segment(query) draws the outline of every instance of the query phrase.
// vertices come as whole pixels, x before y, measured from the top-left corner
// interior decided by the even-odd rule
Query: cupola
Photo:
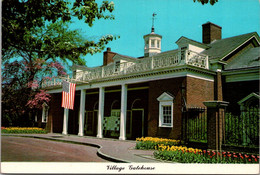
[[[153,21],[151,31],[151,33],[143,36],[144,40],[144,57],[149,57],[155,55],[159,53],[161,53],[161,42],[162,36],[158,34],[155,33],[154,26],[154,18],[156,14],[154,12],[153,15]]]

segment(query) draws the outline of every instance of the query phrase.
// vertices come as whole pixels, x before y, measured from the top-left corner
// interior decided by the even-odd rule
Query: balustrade
[[[194,66],[206,69],[208,69],[208,57],[205,55],[200,54],[193,51],[186,51],[188,52],[187,57],[185,63],[181,62],[180,55],[176,50],[176,52],[155,56],[147,58],[138,59],[134,62],[124,62],[119,65],[118,64],[116,68],[114,63],[103,67],[99,67],[91,69],[87,71],[80,71],[76,72],[74,79],[87,82],[92,80],[96,80],[104,78],[116,77],[117,76],[143,72],[148,71],[159,69],[172,67],[183,64],[193,65]],[[43,83],[42,87],[45,88],[45,87],[61,85],[62,80],[57,78],[53,78],[53,79],[47,82]]]

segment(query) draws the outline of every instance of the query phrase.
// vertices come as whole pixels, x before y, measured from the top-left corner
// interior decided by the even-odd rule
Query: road
[[[109,162],[97,156],[97,148],[81,145],[59,142],[44,140],[32,138],[17,137],[5,136],[1,136],[1,162],[17,162],[21,161],[32,162]]]

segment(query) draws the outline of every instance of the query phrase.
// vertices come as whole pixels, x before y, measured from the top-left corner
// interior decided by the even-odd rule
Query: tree
[[[95,41],[90,41],[86,39],[76,30],[70,30],[69,25],[76,20],[83,20],[85,24],[91,27],[96,19],[115,19],[111,14],[114,9],[113,2],[104,1],[99,4],[92,0],[74,0],[74,2],[61,0],[2,0],[2,44],[2,93],[3,121],[19,121],[18,119],[25,118],[29,122],[28,116],[32,116],[36,109],[41,108],[42,103],[50,101],[50,96],[40,89],[41,84],[45,77],[49,78],[52,76],[62,75],[66,74],[64,67],[70,63],[84,65],[85,63],[83,57],[87,54],[93,54],[97,52],[101,52],[104,48],[106,44],[117,37],[110,35],[106,35]]]
[[[213,5],[217,2],[219,1],[217,0],[193,0],[194,2],[198,1],[199,2],[203,5],[208,3],[209,1],[211,5]]]

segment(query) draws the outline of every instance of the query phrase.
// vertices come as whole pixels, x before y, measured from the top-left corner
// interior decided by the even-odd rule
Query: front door
[[[94,136],[97,134],[97,115],[98,111],[94,110],[95,111],[87,111],[86,113],[85,128],[84,127],[85,131],[85,135],[89,135]]]
[[[133,109],[132,112],[132,131],[131,135],[132,137],[130,138],[135,139],[136,139],[136,138],[144,136],[144,109]]]

